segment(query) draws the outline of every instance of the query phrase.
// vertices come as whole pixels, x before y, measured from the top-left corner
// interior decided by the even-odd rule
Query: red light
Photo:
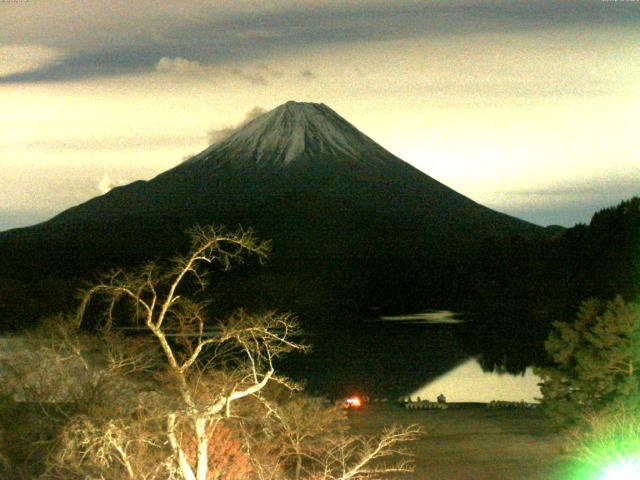
[[[353,408],[357,408],[361,406],[361,400],[357,397],[350,397],[346,399],[346,402],[348,406]]]

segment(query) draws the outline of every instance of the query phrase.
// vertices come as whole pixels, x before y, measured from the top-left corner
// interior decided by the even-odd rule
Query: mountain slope
[[[450,272],[452,263],[459,265],[484,239],[510,235],[540,235],[544,229],[483,207],[440,183],[391,154],[323,104],[289,102],[257,118],[222,141],[152,180],[133,182],[61,213],[46,223],[0,234],[0,252],[5,272],[75,275],[115,265],[127,265],[151,258],[169,255],[185,246],[183,231],[194,223],[254,227],[262,238],[273,239],[272,268],[279,271],[318,270],[356,272],[369,282],[375,277],[382,284],[417,275],[422,271]]]

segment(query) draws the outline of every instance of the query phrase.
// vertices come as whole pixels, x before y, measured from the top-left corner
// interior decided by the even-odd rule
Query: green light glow
[[[640,410],[630,402],[628,407],[620,406],[614,409],[585,417],[586,424],[582,429],[574,431],[570,438],[572,443],[573,471],[567,478],[566,474],[559,477],[560,480],[640,480]]]
[[[640,462],[633,460],[628,461],[624,461],[606,468],[599,480],[640,480]]]

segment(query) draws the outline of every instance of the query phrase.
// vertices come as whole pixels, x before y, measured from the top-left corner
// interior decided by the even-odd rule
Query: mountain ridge
[[[268,112],[190,159],[148,181],[136,181],[66,210],[48,221],[32,227],[0,233],[1,274],[23,276],[36,275],[81,276],[91,272],[168,257],[188,247],[185,231],[195,224],[253,227],[261,238],[273,240],[270,268],[287,285],[293,272],[324,272],[329,291],[342,295],[357,290],[357,295],[375,297],[381,292],[391,297],[404,288],[417,296],[423,295],[425,281],[430,282],[429,291],[468,288],[471,259],[486,239],[544,235],[543,228],[487,208],[444,185],[385,150],[325,105],[288,103]]]

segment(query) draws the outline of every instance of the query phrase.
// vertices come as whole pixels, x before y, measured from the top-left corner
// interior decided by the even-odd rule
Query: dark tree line
[[[511,237],[484,241],[480,248],[455,258],[440,258],[428,261],[417,257],[409,269],[380,257],[380,265],[364,265],[346,258],[334,265],[306,262],[300,257],[298,264],[280,265],[272,262],[265,268],[257,269],[248,264],[227,276],[224,284],[213,285],[211,297],[224,296],[226,305],[260,309],[266,306],[298,312],[306,322],[305,327],[332,328],[363,319],[375,302],[401,302],[405,308],[413,308],[420,299],[442,307],[470,313],[473,324],[468,341],[468,353],[481,353],[488,368],[499,367],[515,372],[532,363],[543,363],[546,358],[543,344],[554,321],[572,321],[581,302],[592,297],[611,299],[618,294],[628,301],[635,300],[640,291],[640,197],[636,197],[595,213],[589,225],[580,224],[568,229],[549,227],[545,235],[534,237]],[[87,280],[79,277],[59,279],[51,276],[38,275],[38,268],[30,268],[34,273],[27,278],[8,271],[0,260],[0,330],[13,330],[30,326],[40,317],[75,306],[74,292]],[[227,312],[213,312],[218,316]]]
[[[580,224],[565,230],[554,227],[546,238],[529,238],[515,237],[485,242],[477,258],[473,289],[476,293],[470,297],[466,310],[474,312],[477,332],[470,335],[473,348],[482,353],[487,368],[501,367],[514,372],[533,362],[539,364],[548,361],[543,344],[554,321],[572,322],[579,305],[588,298],[612,299],[617,295],[628,301],[634,301],[640,293],[640,197],[635,197],[616,206],[596,212],[588,225]]]

